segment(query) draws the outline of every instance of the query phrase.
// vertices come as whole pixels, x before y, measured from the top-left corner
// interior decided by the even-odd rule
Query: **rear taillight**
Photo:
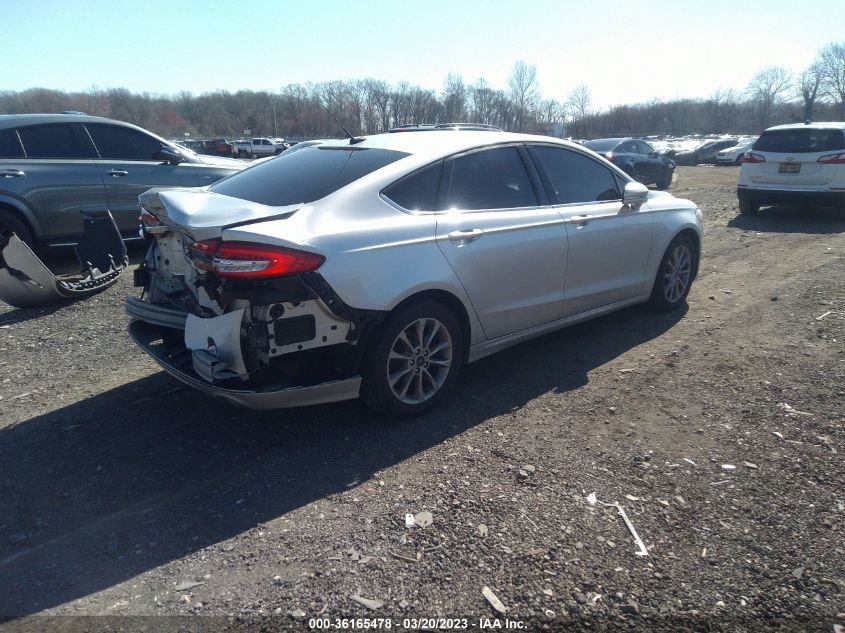
[[[764,156],[750,151],[746,152],[742,158],[742,163],[763,163],[767,161]]]
[[[221,277],[232,278],[264,278],[311,271],[316,269],[326,260],[323,256],[313,253],[269,245],[238,242],[223,242],[219,238],[192,243],[188,249],[195,268],[212,272]]]
[[[845,164],[845,153],[839,153],[837,154],[833,154],[820,157],[817,162],[828,164]]]
[[[162,223],[151,213],[143,209],[139,219],[141,226],[142,232],[155,236],[159,236],[167,234],[170,230],[170,228]]]

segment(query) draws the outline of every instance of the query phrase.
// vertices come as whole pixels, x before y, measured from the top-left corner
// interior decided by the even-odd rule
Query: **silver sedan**
[[[300,406],[358,397],[392,417],[416,416],[444,399],[463,365],[525,340],[633,304],[644,303],[661,312],[683,306],[697,271],[702,237],[701,213],[694,203],[643,187],[607,161],[583,147],[552,138],[487,131],[446,129],[382,134],[310,147],[257,164],[202,190],[152,190],[141,196],[143,228],[154,240],[136,279],[144,298],[127,298],[131,337],[176,378],[211,395],[254,408]]]

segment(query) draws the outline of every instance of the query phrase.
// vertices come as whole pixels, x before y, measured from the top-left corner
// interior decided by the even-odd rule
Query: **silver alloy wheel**
[[[453,352],[452,338],[446,326],[435,318],[421,318],[412,322],[401,331],[392,344],[386,368],[388,383],[393,394],[400,401],[407,404],[419,404],[431,398],[440,390],[447,378],[452,364]]]
[[[671,303],[677,302],[684,294],[689,284],[691,273],[691,262],[692,260],[690,250],[685,244],[679,244],[672,252],[667,260],[664,272],[663,286],[664,296],[667,301]]]

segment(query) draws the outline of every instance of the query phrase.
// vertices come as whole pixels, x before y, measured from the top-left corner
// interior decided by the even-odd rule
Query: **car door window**
[[[146,161],[157,160],[162,144],[159,140],[135,130],[118,126],[95,124],[88,124],[86,126],[97,149],[102,159],[112,159]]]
[[[77,139],[71,126],[62,124],[47,124],[19,128],[18,132],[26,154],[27,158],[45,158],[76,159],[87,158]]]
[[[623,153],[637,153],[636,148],[633,142],[628,141],[618,146],[617,151]]]
[[[0,133],[0,158],[24,158],[24,153],[16,131],[14,130],[6,130]]]
[[[461,156],[448,162],[446,180],[448,186],[438,205],[439,209],[458,209],[471,210],[516,208],[538,206],[538,201],[526,168],[518,149],[512,146],[484,150]]]
[[[384,189],[382,195],[401,207],[410,211],[434,211],[442,169],[442,162],[438,162],[412,173]]]
[[[540,172],[552,190],[552,203],[563,204],[621,200],[621,195],[613,172],[598,162],[574,150],[545,146],[533,146],[528,149],[536,163]]]
[[[636,141],[639,149],[639,153],[646,155],[650,155],[654,152],[653,148],[647,143],[642,141]]]

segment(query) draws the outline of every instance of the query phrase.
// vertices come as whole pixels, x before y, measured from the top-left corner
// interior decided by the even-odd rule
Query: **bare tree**
[[[444,110],[444,114],[445,122],[461,122],[465,120],[467,116],[467,89],[460,74],[449,73],[446,78],[444,85],[442,96],[442,103]]]
[[[838,104],[838,120],[845,120],[845,42],[842,43],[832,43],[824,47],[820,52],[817,62],[820,66],[823,79],[822,83],[824,91],[832,100]]]
[[[824,78],[824,74],[820,63],[817,61],[812,64],[799,75],[797,83],[798,94],[803,101],[803,113],[802,120],[806,121],[812,120],[816,102],[819,98]]]
[[[528,115],[535,107],[540,95],[536,74],[536,66],[527,64],[523,61],[516,61],[508,81],[510,95],[513,105],[515,118],[514,122],[516,131],[523,131],[526,127]]]
[[[587,117],[591,106],[591,93],[588,87],[584,84],[580,84],[571,91],[568,96],[567,103],[570,112],[574,120],[582,120]]]
[[[785,68],[774,66],[759,71],[752,79],[747,88],[748,95],[753,104],[755,115],[754,122],[759,131],[769,126],[776,109],[782,104],[789,92],[791,84],[790,72]]]
[[[470,118],[475,122],[485,124],[493,124],[494,108],[495,92],[490,87],[485,79],[481,78],[469,89],[470,109]]]

